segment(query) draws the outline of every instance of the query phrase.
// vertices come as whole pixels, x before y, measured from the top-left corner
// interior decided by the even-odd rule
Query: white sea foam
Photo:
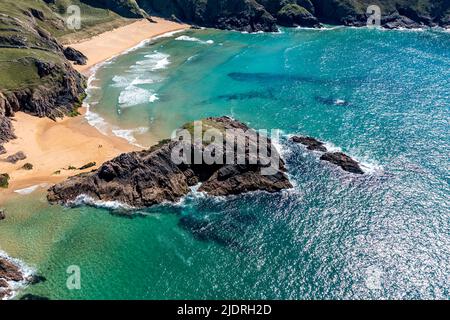
[[[38,189],[39,188],[45,188],[49,185],[45,183],[41,184],[39,184],[31,186],[26,188],[15,190],[14,192],[19,194],[22,195],[27,195],[32,193]]]
[[[22,261],[18,259],[13,258],[7,255],[8,254],[0,249],[0,257],[14,264],[14,265],[18,266],[24,278],[24,280],[18,282],[12,281],[7,281],[8,287],[12,292],[2,300],[5,300],[11,299],[15,297],[18,291],[24,289],[27,285],[31,277],[36,273],[35,269],[29,266]]]
[[[157,96],[152,92],[148,90],[138,87],[131,85],[127,87],[120,93],[118,102],[119,102],[121,108],[126,108],[147,103],[148,102],[154,102],[157,100]]]
[[[82,194],[82,195],[77,196],[77,198],[68,204],[74,206],[76,206],[87,205],[95,207],[108,209],[112,210],[119,209],[131,210],[135,209],[134,207],[118,201],[104,201],[96,200],[93,198],[87,195]]]
[[[106,122],[104,118],[103,118],[98,114],[90,110],[89,104],[86,104],[86,106],[87,110],[85,114],[85,118],[89,124],[90,125],[94,127],[102,133],[102,134],[107,135],[110,128],[110,125]]]
[[[139,127],[141,128],[131,129],[114,129],[112,130],[113,134],[128,141],[131,144],[135,145],[139,147],[145,147],[137,143],[136,135],[141,135],[147,132],[148,132],[149,128],[145,127]]]
[[[190,37],[185,35],[181,36],[180,36],[175,39],[177,41],[182,41],[195,42],[203,44],[214,44],[214,42],[215,41],[211,40],[204,41],[194,37]]]
[[[346,101],[342,99],[336,99],[334,102],[335,105],[340,106],[345,105],[346,103]]]
[[[170,59],[170,55],[158,52],[159,51],[154,51],[154,53],[147,55],[143,56],[147,59],[136,62],[136,64],[130,68],[130,69],[134,71],[137,70],[146,70],[155,71],[159,70],[166,69],[170,62],[169,57]]]

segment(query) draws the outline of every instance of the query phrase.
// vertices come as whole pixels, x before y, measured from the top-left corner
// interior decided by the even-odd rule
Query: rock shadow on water
[[[269,89],[262,91],[247,91],[247,92],[227,94],[219,95],[211,99],[204,100],[200,102],[201,105],[206,104],[214,104],[216,101],[221,100],[229,102],[236,101],[240,101],[256,99],[275,100],[277,99],[275,95],[274,90]]]
[[[349,106],[350,104],[350,103],[342,99],[340,99],[329,97],[315,96],[314,99],[317,102],[323,105],[334,106]]]
[[[179,221],[179,226],[183,229],[189,232],[198,240],[208,242],[213,242],[225,247],[235,249],[244,252],[248,244],[243,243],[241,237],[246,233],[247,229],[252,227],[258,223],[258,219],[255,214],[251,213],[244,214],[238,211],[226,212],[222,212],[214,214],[207,214],[203,215],[193,214],[182,216]]]
[[[307,83],[319,85],[327,85],[337,83],[350,85],[360,83],[366,78],[362,77],[355,77],[333,78],[328,79],[295,74],[266,73],[264,72],[249,73],[245,72],[232,72],[227,75],[233,80],[243,82],[271,83],[278,83],[282,84],[288,82],[294,82]]]

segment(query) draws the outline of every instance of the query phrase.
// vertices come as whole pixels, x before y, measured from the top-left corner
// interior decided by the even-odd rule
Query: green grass
[[[74,41],[86,38],[135,20],[126,19],[107,9],[92,7],[78,0],[56,0],[54,4],[48,5],[42,0],[1,0],[0,5],[0,12],[5,15],[0,17],[0,36],[9,38],[13,36],[21,38],[25,41],[28,48],[0,48],[0,91],[16,91],[41,85],[46,85],[47,81],[53,81],[53,79],[40,78],[34,62],[38,60],[60,64],[64,62],[64,57],[59,53],[55,51],[52,44],[37,34],[37,30],[42,29],[47,31],[61,41]],[[78,5],[81,10],[81,30],[69,30],[64,20],[66,16],[67,8],[71,5]],[[31,8],[41,11],[45,15],[43,20],[31,17],[29,13]],[[73,116],[78,115],[77,109],[81,106],[81,102],[74,106]]]
[[[2,173],[4,174],[0,174],[0,188],[8,188],[9,186],[9,182],[10,176],[6,173]]]

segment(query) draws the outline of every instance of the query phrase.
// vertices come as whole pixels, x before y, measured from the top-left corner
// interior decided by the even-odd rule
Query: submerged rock
[[[249,151],[251,146],[255,146],[257,139],[250,139],[245,147],[245,164],[206,164],[204,161],[200,164],[175,163],[172,158],[172,154],[180,145],[178,141],[166,140],[146,151],[123,154],[116,158],[103,164],[98,170],[72,177],[65,181],[50,188],[47,197],[49,202],[53,203],[70,204],[84,197],[92,201],[116,201],[134,207],[146,207],[165,202],[176,202],[190,192],[190,187],[200,184],[199,191],[205,192],[210,195],[222,196],[260,190],[271,192],[293,187],[285,174],[286,170],[284,163],[268,138],[268,144],[271,158],[278,161],[272,174],[264,175],[261,170],[270,168],[270,164],[263,164],[261,157],[253,158],[254,154]],[[235,136],[239,142],[246,141],[245,131],[250,130],[246,125],[227,117],[209,118],[202,121],[204,127],[217,130],[223,133],[228,129],[242,130]],[[226,161],[227,157],[233,157],[233,163],[237,163],[235,151],[226,150],[227,136],[225,136],[221,146],[224,152],[218,154],[223,163],[231,163]],[[198,143],[189,143],[189,149],[192,153],[203,152],[210,146],[204,142],[199,145]],[[188,131],[193,128],[192,124],[188,124],[183,127]]]
[[[6,219],[6,217],[4,209],[0,209],[0,221]]]
[[[356,161],[342,152],[330,152],[322,155],[320,159],[334,164],[341,167],[343,170],[351,173],[358,174],[364,174],[364,172],[361,168],[357,161]]]
[[[327,148],[325,147],[324,143],[316,139],[311,137],[299,136],[293,136],[291,139],[293,142],[302,144],[306,146],[308,150],[324,152],[327,152]]]

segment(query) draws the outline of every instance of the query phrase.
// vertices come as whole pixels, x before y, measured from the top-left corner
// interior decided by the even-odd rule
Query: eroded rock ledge
[[[260,169],[269,168],[269,164],[263,164],[259,156],[255,164],[250,164],[249,157],[253,156],[249,149],[258,140],[250,139],[246,145],[245,152],[245,164],[218,164],[175,164],[171,157],[173,148],[179,144],[175,141],[166,140],[146,151],[124,154],[102,165],[99,169],[92,172],[75,176],[49,189],[47,198],[50,203],[71,204],[83,197],[87,197],[92,201],[116,201],[135,207],[146,207],[165,202],[176,202],[190,192],[190,187],[201,184],[198,190],[214,196],[225,196],[260,190],[270,192],[275,192],[292,187],[287,175],[284,162],[268,138],[269,155],[278,161],[274,174],[268,175],[263,175]],[[222,132],[228,129],[241,129],[243,133],[250,129],[244,124],[227,117],[203,119],[203,128],[214,128]],[[221,156],[225,163],[231,163],[224,160],[230,153],[236,158],[236,153],[225,151]],[[245,142],[245,134],[236,134],[237,139]],[[228,139],[224,137],[223,143],[224,149]],[[206,146],[204,141],[200,147],[203,151]],[[192,128],[191,124],[187,124],[184,128]],[[190,146],[194,152],[195,143]]]
[[[22,267],[18,261],[12,259],[2,252],[0,250],[0,300],[10,299],[16,292],[27,285],[31,284],[35,284],[46,280],[44,277],[34,275],[27,271]]]

